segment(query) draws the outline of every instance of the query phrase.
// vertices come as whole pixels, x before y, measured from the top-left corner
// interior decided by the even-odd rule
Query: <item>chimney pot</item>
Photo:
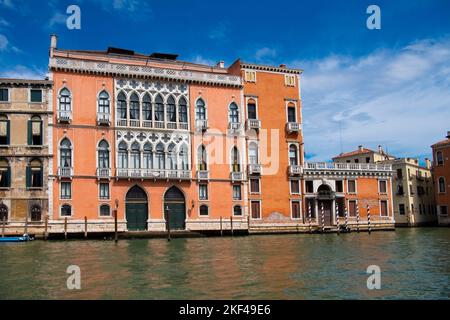
[[[361,145],[359,145],[358,148],[359,151],[363,151],[363,146]]]
[[[57,47],[57,38],[56,34],[52,34],[51,37],[51,43],[50,47],[53,49],[56,49]]]
[[[220,61],[217,63],[217,67],[222,68],[224,68],[224,61]]]
[[[286,68],[286,64],[280,64],[280,66],[278,67],[282,68]]]

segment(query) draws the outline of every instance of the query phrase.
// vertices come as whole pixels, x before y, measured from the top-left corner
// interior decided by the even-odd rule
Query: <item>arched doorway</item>
[[[324,226],[332,226],[332,214],[334,194],[331,188],[327,185],[323,184],[317,189],[318,199],[318,215],[319,224],[322,225],[322,209],[323,207]]]
[[[148,210],[148,203],[147,196],[144,190],[138,186],[133,186],[128,192],[126,196],[126,209],[127,231],[134,231],[147,230]]]
[[[166,215],[168,210],[169,217],[169,221],[170,229],[174,229],[185,230],[185,221],[186,217],[185,206],[185,198],[183,193],[177,187],[173,186],[167,190],[164,196],[164,210]],[[166,219],[167,222],[167,216]]]

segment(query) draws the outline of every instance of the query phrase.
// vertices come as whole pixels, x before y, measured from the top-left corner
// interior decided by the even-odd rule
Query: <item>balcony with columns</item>
[[[261,174],[262,170],[262,168],[261,164],[249,164],[248,167],[248,171],[250,175],[257,175]]]
[[[150,129],[173,130],[188,130],[189,126],[187,122],[174,122],[162,121],[150,120],[128,119],[120,119],[120,118],[116,120],[116,127],[124,127],[141,128]]]
[[[70,178],[70,180],[73,176],[73,167],[58,167],[57,174],[58,174],[58,178]]]
[[[302,167],[302,174],[305,175],[312,174],[329,175],[343,174],[366,175],[376,175],[393,176],[392,165],[388,164],[370,163],[348,163],[326,162],[313,162],[309,163],[305,163]]]
[[[68,110],[57,110],[57,121],[61,123],[70,123],[72,120],[72,111]]]
[[[287,122],[286,125],[286,129],[288,133],[298,133],[301,129],[301,124],[297,122]]]
[[[288,169],[290,177],[291,176],[300,175],[302,172],[302,167],[298,165],[289,165]]]
[[[261,128],[261,121],[257,119],[247,119],[246,125],[247,129],[248,130],[253,129],[257,130]]]
[[[206,131],[208,128],[208,121],[204,119],[196,119],[195,121],[195,125],[196,131]]]
[[[138,168],[140,169],[120,168],[116,168],[116,178],[139,179],[154,179],[177,180],[189,180],[192,178],[190,170],[164,169],[146,169]]]
[[[99,180],[102,179],[110,179],[111,175],[111,169],[109,168],[97,168],[97,177]]]
[[[97,124],[100,125],[108,125],[108,127],[111,123],[111,115],[110,113],[98,112],[97,113]]]

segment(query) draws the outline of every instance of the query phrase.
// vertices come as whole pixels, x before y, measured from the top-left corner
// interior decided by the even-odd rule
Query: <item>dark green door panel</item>
[[[170,216],[169,221],[170,229],[174,230],[175,229],[184,230],[185,228],[185,217],[186,219],[185,210],[185,204],[183,203],[174,203],[166,202],[165,204],[165,208],[167,208],[168,206]]]
[[[133,231],[146,230],[147,228],[148,213],[147,210],[147,203],[126,203],[126,210],[127,228],[129,231]]]

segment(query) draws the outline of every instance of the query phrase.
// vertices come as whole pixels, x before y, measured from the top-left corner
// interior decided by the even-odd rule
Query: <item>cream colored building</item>
[[[426,158],[427,166],[423,167],[419,165],[418,159],[406,158],[396,158],[384,151],[382,147],[378,145],[378,150],[376,151],[359,146],[357,150],[341,154],[333,158],[333,162],[344,163],[377,163],[390,164],[394,172],[393,187],[393,201],[395,226],[411,226],[432,225],[436,223],[437,219],[432,176],[431,171],[431,162]]]
[[[51,105],[52,97],[52,82],[44,80],[0,79],[0,221],[6,220],[8,230],[21,230],[26,220],[30,223],[30,227],[42,227],[43,222],[49,206],[48,181],[48,171],[50,154],[48,146],[48,139],[51,133],[47,128],[48,118],[52,111]]]
[[[393,160],[384,161],[382,163],[391,164],[395,173],[393,182],[394,186],[394,214],[396,226],[414,226],[433,225],[437,223],[436,206],[434,195],[433,179],[431,172],[431,164],[430,160],[426,159],[426,168],[419,165],[418,159],[408,158],[401,158]]]

